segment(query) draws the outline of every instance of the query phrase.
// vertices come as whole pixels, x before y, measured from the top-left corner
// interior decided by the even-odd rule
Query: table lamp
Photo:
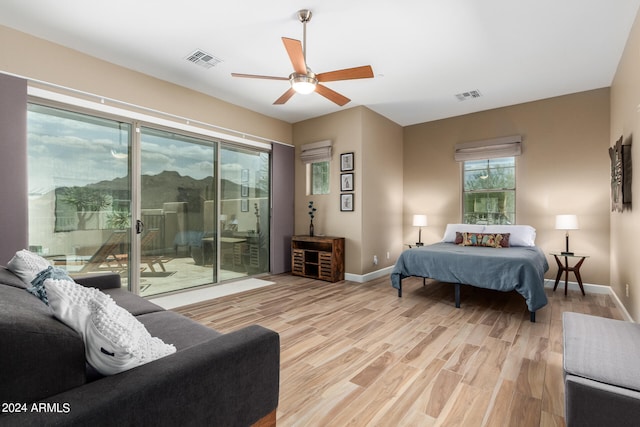
[[[415,226],[419,227],[419,238],[417,243],[416,241],[416,246],[421,246],[425,245],[421,242],[421,227],[426,226],[427,226],[427,215],[417,214],[413,216],[413,226]]]
[[[566,241],[566,247],[565,251],[561,252],[561,255],[574,255],[574,253],[569,251],[569,230],[579,229],[578,224],[577,215],[556,215],[556,221],[555,228],[566,231],[565,239]]]

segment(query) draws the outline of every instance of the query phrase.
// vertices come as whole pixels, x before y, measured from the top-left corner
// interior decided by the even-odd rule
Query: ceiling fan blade
[[[296,93],[294,89],[290,88],[272,104],[277,105],[281,105],[285,103]]]
[[[251,78],[261,79],[276,80],[289,80],[289,78],[287,77],[277,77],[271,76],[257,75],[247,74],[235,73],[231,73],[232,77]]]
[[[350,102],[350,99],[332,90],[327,87],[317,83],[316,88],[316,92],[333,102],[339,105],[339,106],[343,106],[349,102]]]
[[[307,74],[307,69],[303,50],[301,42],[298,40],[282,37],[282,40],[284,44],[294,69],[297,74]]]
[[[325,82],[343,80],[357,79],[368,78],[373,78],[374,76],[371,66],[367,65],[367,66],[356,67],[352,68],[339,70],[323,73],[317,74],[316,77],[319,82]]]

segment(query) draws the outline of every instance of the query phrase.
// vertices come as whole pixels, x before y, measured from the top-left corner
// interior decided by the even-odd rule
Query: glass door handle
[[[136,220],[136,232],[137,234],[141,234],[144,230],[144,225],[143,221],[139,220]]]

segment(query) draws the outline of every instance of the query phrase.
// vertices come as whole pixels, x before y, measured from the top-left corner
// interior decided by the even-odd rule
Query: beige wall
[[[610,213],[611,235],[611,266],[610,283],[613,289],[627,309],[632,318],[637,322],[640,318],[640,262],[638,244],[635,238],[640,232],[640,212],[637,207],[640,202],[640,179],[635,179],[632,189],[632,197],[636,209],[628,209],[621,213],[615,212]],[[627,144],[638,137],[640,130],[640,120],[638,108],[640,101],[640,45],[640,22],[637,16],[611,88],[611,131],[609,137],[610,146],[622,135]],[[640,167],[640,140],[632,142],[632,157],[637,178]],[[625,285],[629,283],[630,295],[626,298]]]
[[[395,257],[386,258],[386,252],[397,255],[400,251],[399,237],[401,232],[402,156],[402,128],[398,125],[364,107],[357,107],[293,124],[293,141],[296,146],[295,187],[295,234],[308,234],[309,217],[307,207],[309,200],[313,200],[318,210],[314,219],[315,233],[342,237],[346,238],[345,259],[345,269],[348,274],[361,275],[392,265],[395,261]],[[299,159],[301,145],[328,139],[333,141],[333,154],[330,167],[330,194],[306,196],[306,167]],[[354,152],[354,212],[340,212],[340,153]],[[380,261],[377,266],[373,266],[373,255],[377,255]]]
[[[446,223],[461,222],[461,166],[453,159],[455,143],[519,134],[523,139],[523,155],[517,158],[517,177],[516,219],[518,224],[530,224],[537,229],[537,244],[547,253],[563,249],[564,232],[554,229],[556,214],[573,213],[579,216],[580,229],[571,233],[571,249],[591,255],[581,270],[584,283],[607,285],[609,281],[609,165],[607,149],[609,142],[609,89],[605,88],[406,127],[404,131],[404,241],[408,243],[417,241],[417,230],[411,226],[412,214],[423,213],[428,215],[428,226],[423,231],[423,242],[433,243],[441,239]],[[555,277],[557,269],[552,258],[548,256],[550,267],[547,277]]]
[[[291,144],[291,124],[268,117],[186,88],[130,70],[65,47],[4,27],[0,25],[0,71],[50,83],[153,109],[261,137]]]
[[[403,132],[400,126],[370,110],[365,108],[363,112],[363,135],[362,144],[358,154],[362,159],[356,172],[362,175],[362,245],[361,272],[365,274],[387,267],[393,266],[403,247],[402,235],[403,189]],[[378,265],[373,264],[374,254],[379,259]]]

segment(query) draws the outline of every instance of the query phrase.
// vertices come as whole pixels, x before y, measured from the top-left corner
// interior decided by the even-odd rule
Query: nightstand
[[[554,252],[550,254],[553,255],[558,266],[558,272],[555,280],[555,284],[553,290],[555,291],[563,272],[565,273],[565,285],[564,294],[567,295],[568,278],[569,272],[573,272],[583,295],[585,295],[585,293],[581,277],[579,270],[588,255],[578,254],[567,254],[559,252]],[[569,267],[569,258],[578,258],[579,260],[573,267]],[[564,263],[560,260],[564,257]]]

